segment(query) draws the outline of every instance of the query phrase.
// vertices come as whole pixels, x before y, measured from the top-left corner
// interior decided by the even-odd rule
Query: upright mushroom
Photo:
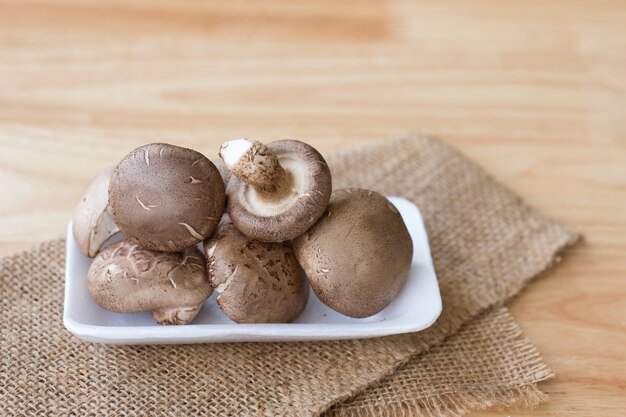
[[[150,250],[169,252],[178,252],[195,245],[210,236],[221,218],[225,204],[225,187],[218,170],[205,156],[193,150],[162,143],[154,143],[137,148],[124,158],[117,166],[112,175],[109,187],[109,202],[113,219],[126,238]]]
[[[227,186],[228,204],[228,212],[238,230],[251,238],[267,242],[280,242],[292,239],[302,234],[317,221],[324,211],[328,203],[332,189],[330,169],[319,152],[309,145],[296,140],[281,140],[265,145],[259,142],[246,139],[239,139],[224,143],[220,150],[220,156],[233,175]]]
[[[408,231],[397,209],[386,198],[375,192],[362,189],[341,189],[333,192],[327,211],[318,222],[303,235],[293,241],[293,250],[319,299],[334,310],[351,317],[360,318],[374,315],[383,309],[395,299],[408,276],[412,261],[413,245]]]
[[[226,214],[212,238],[206,241],[204,246],[207,257],[210,284],[220,294],[216,300],[226,316],[237,323],[269,323],[290,322],[302,312],[307,303],[308,287],[291,249],[283,243],[266,243],[246,237],[236,229]]]
[[[169,253],[149,251],[130,241],[124,240],[105,249],[95,257],[88,271],[88,290],[97,304],[109,311],[127,313],[150,311],[159,324],[187,324],[197,315],[204,301],[211,295],[212,291],[207,278],[205,257],[196,247],[190,248],[181,253]]]
[[[74,209],[72,220],[72,229],[74,237],[79,248],[84,254],[90,257],[94,257],[98,252],[102,246],[108,239],[119,231],[117,226],[111,217],[108,204],[108,191],[109,183],[113,169],[112,167],[106,167],[100,171],[87,188],[81,200]]]

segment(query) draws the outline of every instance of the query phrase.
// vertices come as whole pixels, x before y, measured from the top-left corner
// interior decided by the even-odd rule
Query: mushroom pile
[[[97,304],[106,310],[123,313],[150,312],[159,324],[189,324],[215,290],[217,303],[226,316],[237,323],[278,323],[294,321],[306,307],[310,286],[320,300],[335,311],[354,318],[368,317],[381,311],[394,300],[408,277],[413,251],[411,238],[397,209],[384,197],[374,191],[359,189],[332,189],[331,173],[322,155],[310,145],[296,140],[282,140],[265,144],[247,138],[224,142],[219,151],[219,159],[210,160],[197,151],[163,143],[148,144],[133,150],[115,166],[103,169],[87,188],[73,215],[73,234],[79,249],[93,260],[86,275],[89,293]],[[120,232],[124,240],[107,246],[109,239]]]

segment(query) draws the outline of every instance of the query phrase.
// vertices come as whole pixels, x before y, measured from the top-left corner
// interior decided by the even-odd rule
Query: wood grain
[[[626,411],[626,4],[619,0],[528,2],[481,0],[473,2],[395,0],[212,2],[34,0],[0,1],[0,253],[7,254],[43,239],[62,236],[72,208],[88,181],[102,165],[113,163],[135,146],[149,141],[165,140],[193,147],[213,157],[223,139],[246,136],[268,139],[291,137],[309,141],[325,152],[391,136],[411,129],[437,135],[453,144],[541,210],[584,233],[586,241],[570,252],[556,272],[535,282],[512,305],[513,312],[558,376],[543,386],[552,399],[538,409],[477,412],[472,416],[535,415],[558,416],[617,416]]]

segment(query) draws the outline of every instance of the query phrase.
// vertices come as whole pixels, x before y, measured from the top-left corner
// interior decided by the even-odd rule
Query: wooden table
[[[250,136],[268,140],[287,137],[302,138],[327,152],[413,130],[434,134],[447,140],[546,213],[585,233],[586,240],[570,252],[556,272],[533,283],[512,305],[513,312],[558,376],[543,386],[552,400],[534,411],[489,411],[472,415],[617,416],[626,411],[626,3],[620,0],[526,2],[501,0],[466,2],[457,1],[376,0],[271,2],[121,1],[35,0],[29,3],[0,2],[0,254],[8,254],[43,239],[62,236],[71,210],[89,180],[101,165],[112,164],[136,145],[162,139],[190,146],[214,156],[220,143],[227,138]]]

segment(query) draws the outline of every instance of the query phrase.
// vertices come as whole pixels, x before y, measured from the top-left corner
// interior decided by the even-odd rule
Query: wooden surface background
[[[584,233],[586,240],[570,252],[558,270],[534,283],[512,305],[513,312],[558,376],[543,386],[552,399],[538,409],[477,412],[472,416],[618,416],[626,412],[626,8],[624,0],[566,1],[459,0],[245,1],[98,1],[62,0],[0,1],[0,253],[5,255],[44,239],[62,236],[72,208],[98,167],[114,163],[135,146],[151,141],[164,140],[194,147],[213,157],[224,139],[247,136],[269,140],[288,137],[304,139],[328,152],[412,130],[434,134],[454,145],[541,210]]]

